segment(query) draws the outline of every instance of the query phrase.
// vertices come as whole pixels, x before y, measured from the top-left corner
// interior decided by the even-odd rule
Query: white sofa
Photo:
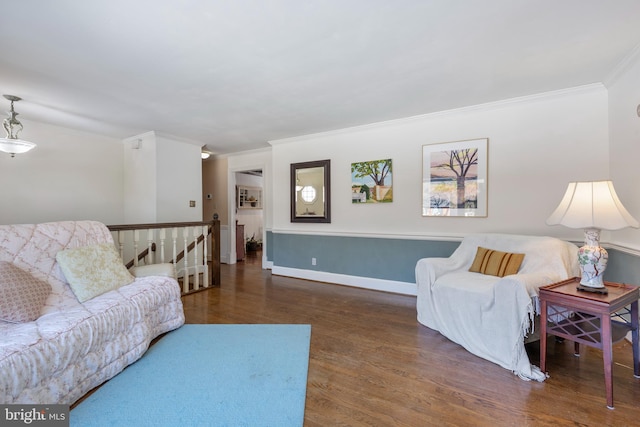
[[[92,221],[69,221],[39,224],[0,226],[0,262],[12,269],[16,267],[49,284],[51,289],[37,320],[14,323],[0,320],[0,403],[72,404],[92,389],[114,376],[143,355],[153,338],[181,326],[185,321],[178,283],[173,278],[160,276],[138,277],[131,283],[91,298],[81,303],[68,283],[55,256],[63,250],[107,243],[113,245],[111,233],[103,224]]]
[[[525,337],[530,334],[535,314],[539,314],[538,287],[579,275],[579,268],[577,258],[578,247],[574,244],[550,237],[497,234],[474,234],[464,238],[460,245],[449,258],[426,258],[419,260],[416,266],[417,296],[417,317],[419,322],[441,333],[474,354],[512,371],[523,379],[542,381],[547,377],[536,367],[531,365],[525,349]],[[501,277],[469,271],[479,247],[505,252],[526,254],[517,273]]]

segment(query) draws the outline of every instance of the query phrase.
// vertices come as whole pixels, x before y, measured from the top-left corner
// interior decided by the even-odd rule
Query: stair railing
[[[220,220],[214,220],[203,222],[190,222],[142,224],[111,225],[107,227],[112,233],[123,260],[130,259],[125,264],[127,268],[144,265],[167,263],[173,264],[182,288],[182,294],[187,294],[220,285]]]

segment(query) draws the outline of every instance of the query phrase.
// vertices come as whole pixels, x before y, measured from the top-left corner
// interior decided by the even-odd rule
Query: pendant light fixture
[[[8,113],[9,117],[4,119],[3,126],[7,134],[6,138],[0,138],[0,151],[11,154],[11,157],[15,157],[15,154],[22,154],[36,147],[35,143],[30,142],[19,139],[18,136],[19,132],[23,130],[23,126],[17,118],[18,113],[15,112],[14,107],[14,101],[21,101],[21,98],[13,95],[3,95],[5,99],[11,101],[10,111]]]

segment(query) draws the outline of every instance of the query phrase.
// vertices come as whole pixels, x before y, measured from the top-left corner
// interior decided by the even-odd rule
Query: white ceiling
[[[219,154],[269,146],[266,141],[422,114],[603,81],[640,43],[640,0],[335,0],[54,0],[0,0],[4,4],[0,29],[0,93],[23,97],[15,107],[24,121],[33,120],[124,138],[152,130],[198,143]],[[8,102],[0,98],[0,111],[8,111]]]

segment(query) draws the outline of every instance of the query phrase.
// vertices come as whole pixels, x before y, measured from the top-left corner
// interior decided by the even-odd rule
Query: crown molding
[[[640,60],[640,43],[633,48],[614,68],[603,80],[604,85],[608,88],[615,84],[620,77],[633,65]]]
[[[273,149],[270,147],[263,147],[265,148],[260,148],[230,153],[215,154],[213,152],[211,156],[217,159],[222,159],[253,154],[270,153]]]
[[[601,83],[593,83],[589,84],[534,94],[474,105],[396,119],[323,132],[308,134],[299,136],[268,141],[271,146],[301,142],[318,138],[337,136],[348,133],[365,131],[408,124],[419,121],[441,118],[473,112],[483,111],[487,111],[513,105],[526,103],[543,100],[565,97],[569,95],[573,95],[605,90],[606,92],[606,87]]]

